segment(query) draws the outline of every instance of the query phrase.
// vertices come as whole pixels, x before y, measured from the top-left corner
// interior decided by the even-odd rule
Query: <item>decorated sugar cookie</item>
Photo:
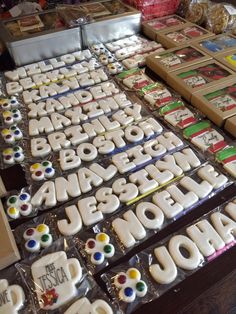
[[[52,310],[57,309],[68,302],[76,296],[77,292],[76,284],[79,282],[82,276],[82,269],[79,260],[75,258],[70,258],[68,259],[66,254],[64,251],[54,252],[55,253],[48,254],[40,258],[32,264],[31,268],[31,272],[39,305],[43,310]]]
[[[25,299],[25,295],[23,290],[21,286],[17,285],[9,285],[8,281],[5,279],[0,279],[0,313],[3,314],[17,314],[23,307]]]
[[[233,147],[225,148],[225,149],[221,151],[216,154],[216,160],[221,163],[223,164],[223,168],[230,174],[234,177],[236,178],[236,148],[235,146]]]
[[[8,129],[6,128],[1,131],[1,134],[3,138],[6,143],[13,144],[17,141],[18,141],[23,138],[23,134],[21,130],[17,126],[13,125]]]
[[[36,163],[31,166],[30,169],[32,179],[36,181],[40,181],[45,179],[49,179],[53,177],[55,173],[55,169],[53,167],[52,163],[49,161],[46,160],[40,163]]]
[[[16,163],[18,163],[24,161],[25,158],[24,153],[22,147],[18,146],[14,146],[13,148],[7,148],[3,150],[2,154],[3,158],[3,162],[8,165],[12,165]]]
[[[104,314],[113,314],[113,310],[112,309],[109,305],[108,303],[101,299],[96,300],[93,302],[91,302],[85,297],[78,300],[68,308],[64,314],[91,314],[101,313]]]
[[[211,123],[208,121],[203,121],[196,124],[185,129],[183,134],[185,138],[189,139],[192,143],[203,151],[207,150],[212,153],[215,153],[220,150],[226,147],[227,145],[224,139],[224,138],[218,131],[211,127]]]
[[[124,71],[117,76],[118,78],[122,80],[124,85],[131,89],[135,89],[138,90],[152,83],[151,79],[145,75],[143,71],[137,68],[136,69],[132,69],[127,71]]]
[[[27,216],[31,214],[32,212],[32,206],[30,202],[31,198],[31,196],[27,193],[25,192],[18,195],[13,195],[8,198],[7,203],[7,213],[10,218],[15,219],[19,218],[21,216],[19,215],[26,216]]]
[[[19,106],[19,103],[17,99],[15,98],[17,97],[12,96],[14,97],[12,97],[9,99],[0,99],[0,104],[2,109],[6,110],[10,110],[15,109]]]
[[[156,83],[151,84],[142,88],[140,92],[140,93],[148,103],[154,107],[160,107],[168,103],[174,99],[171,93],[163,84],[159,83],[156,82]]]
[[[85,247],[85,251],[90,255],[91,255],[91,260],[92,264],[96,265],[100,265],[104,262],[105,258],[110,258],[114,255],[115,251],[115,249],[113,245],[109,243],[111,241],[110,240],[109,236],[105,233],[100,233],[96,235],[96,239],[95,240],[91,238],[86,241]]]
[[[126,273],[122,272],[118,273],[115,277],[114,281],[114,285],[119,289],[119,298],[123,301],[127,303],[130,303],[134,301],[136,297],[143,297],[146,295],[147,291],[147,286],[145,282],[141,280],[141,275],[139,271],[135,268],[130,268]]]
[[[11,124],[17,123],[23,120],[22,119],[22,118],[20,110],[16,109],[11,109],[13,110],[8,110],[3,112],[2,114],[4,121],[4,123],[8,125],[13,125]]]
[[[186,107],[182,101],[177,101],[175,102],[167,105],[161,108],[159,113],[164,116],[164,119],[169,123],[174,126],[178,126],[181,129],[185,128],[197,122],[197,120],[193,113]]]
[[[113,75],[120,73],[124,70],[123,65],[118,62],[111,62],[113,63],[109,63],[107,66],[107,68],[110,74]]]
[[[41,248],[45,248],[51,245],[53,240],[53,239],[48,226],[44,224],[40,224],[35,228],[29,228],[24,232],[23,237],[26,241],[25,246],[26,250],[30,252],[35,252],[40,251]]]

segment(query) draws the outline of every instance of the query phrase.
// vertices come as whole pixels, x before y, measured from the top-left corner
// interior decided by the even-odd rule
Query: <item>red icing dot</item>
[[[6,161],[7,160],[10,160],[12,158],[10,157],[12,156],[9,155],[5,156]]]
[[[21,207],[21,210],[24,211],[28,210],[28,205],[27,204],[23,204]]]
[[[40,176],[42,175],[42,171],[38,171],[34,174],[39,177]]]
[[[12,136],[10,134],[6,136],[6,139],[10,139]]]
[[[26,235],[30,236],[34,234],[34,229],[31,228],[26,230]]]
[[[93,240],[89,240],[91,241],[88,241],[87,246],[91,249],[95,247],[95,242]]]
[[[118,281],[120,284],[124,284],[126,281],[126,276],[125,275],[121,275],[118,277]]]

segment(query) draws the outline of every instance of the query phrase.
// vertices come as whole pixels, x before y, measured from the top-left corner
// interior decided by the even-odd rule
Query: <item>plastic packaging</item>
[[[86,294],[88,288],[84,285],[84,281],[87,271],[83,265],[78,252],[71,244],[70,239],[60,239],[41,253],[38,257],[30,260],[24,260],[16,264],[16,268],[20,273],[28,289],[28,293],[32,295],[35,307],[37,313],[64,313],[65,308],[78,298],[78,296]]]
[[[236,245],[236,239],[233,231],[236,225],[236,203],[235,198],[212,210],[208,213],[182,229],[131,258],[128,263],[121,264],[102,275],[102,279],[106,282],[109,293],[119,299],[119,303],[122,308],[125,306],[126,302],[130,302],[130,306],[141,305],[141,303],[146,301],[144,292],[142,295],[143,299],[136,299],[137,292],[134,288],[128,291],[127,286],[131,284],[131,278],[136,278],[140,280],[138,273],[134,271],[134,276],[130,276],[130,273],[124,274],[133,262],[134,260],[139,262],[138,266],[147,288],[141,290],[146,292],[152,290],[153,292],[152,299],[157,298],[174,286],[182,281],[232,247]]]
[[[117,81],[119,82],[124,89],[129,90],[136,91],[140,90],[144,87],[153,83],[153,80],[146,75],[144,70],[143,69],[136,68],[122,72],[116,76]]]
[[[192,0],[189,4],[188,10],[187,11],[185,17],[189,22],[194,23],[200,25],[206,25],[207,19],[208,21],[208,10],[212,4],[211,3],[210,1],[206,0]]]
[[[0,288],[1,298],[0,311],[3,313],[9,313],[30,314],[34,314],[35,312],[33,301],[30,294],[28,294],[27,288],[22,279],[19,273],[13,265],[11,268],[5,269],[0,272]]]
[[[227,31],[232,29],[236,24],[236,7],[228,3],[223,2],[218,4],[213,4],[209,9],[207,13],[207,29],[211,31],[216,34],[220,34]]]
[[[89,23],[93,21],[93,19],[92,18],[84,8],[80,6],[71,5],[67,5],[63,4],[65,5],[57,5],[56,9],[57,13],[59,16],[63,21],[67,27],[74,27]]]

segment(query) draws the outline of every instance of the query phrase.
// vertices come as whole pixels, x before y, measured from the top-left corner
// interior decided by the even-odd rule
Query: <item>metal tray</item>
[[[39,61],[43,59],[48,59],[60,55],[72,52],[76,50],[80,50],[82,48],[81,31],[80,27],[69,29],[61,28],[57,29],[45,30],[32,34],[24,36],[18,38],[10,33],[6,26],[7,23],[11,22],[15,22],[20,19],[11,18],[0,23],[0,35],[2,39],[5,43],[10,53],[16,64],[19,66]],[[56,12],[53,10],[49,11],[46,11],[37,15],[46,14],[49,12]]]

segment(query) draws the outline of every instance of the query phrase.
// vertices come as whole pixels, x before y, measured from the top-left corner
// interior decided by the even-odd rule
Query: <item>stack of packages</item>
[[[178,0],[125,0],[125,2],[142,12],[142,16],[143,20],[147,20],[151,19],[155,17],[159,17],[164,16],[175,13],[180,1]]]

